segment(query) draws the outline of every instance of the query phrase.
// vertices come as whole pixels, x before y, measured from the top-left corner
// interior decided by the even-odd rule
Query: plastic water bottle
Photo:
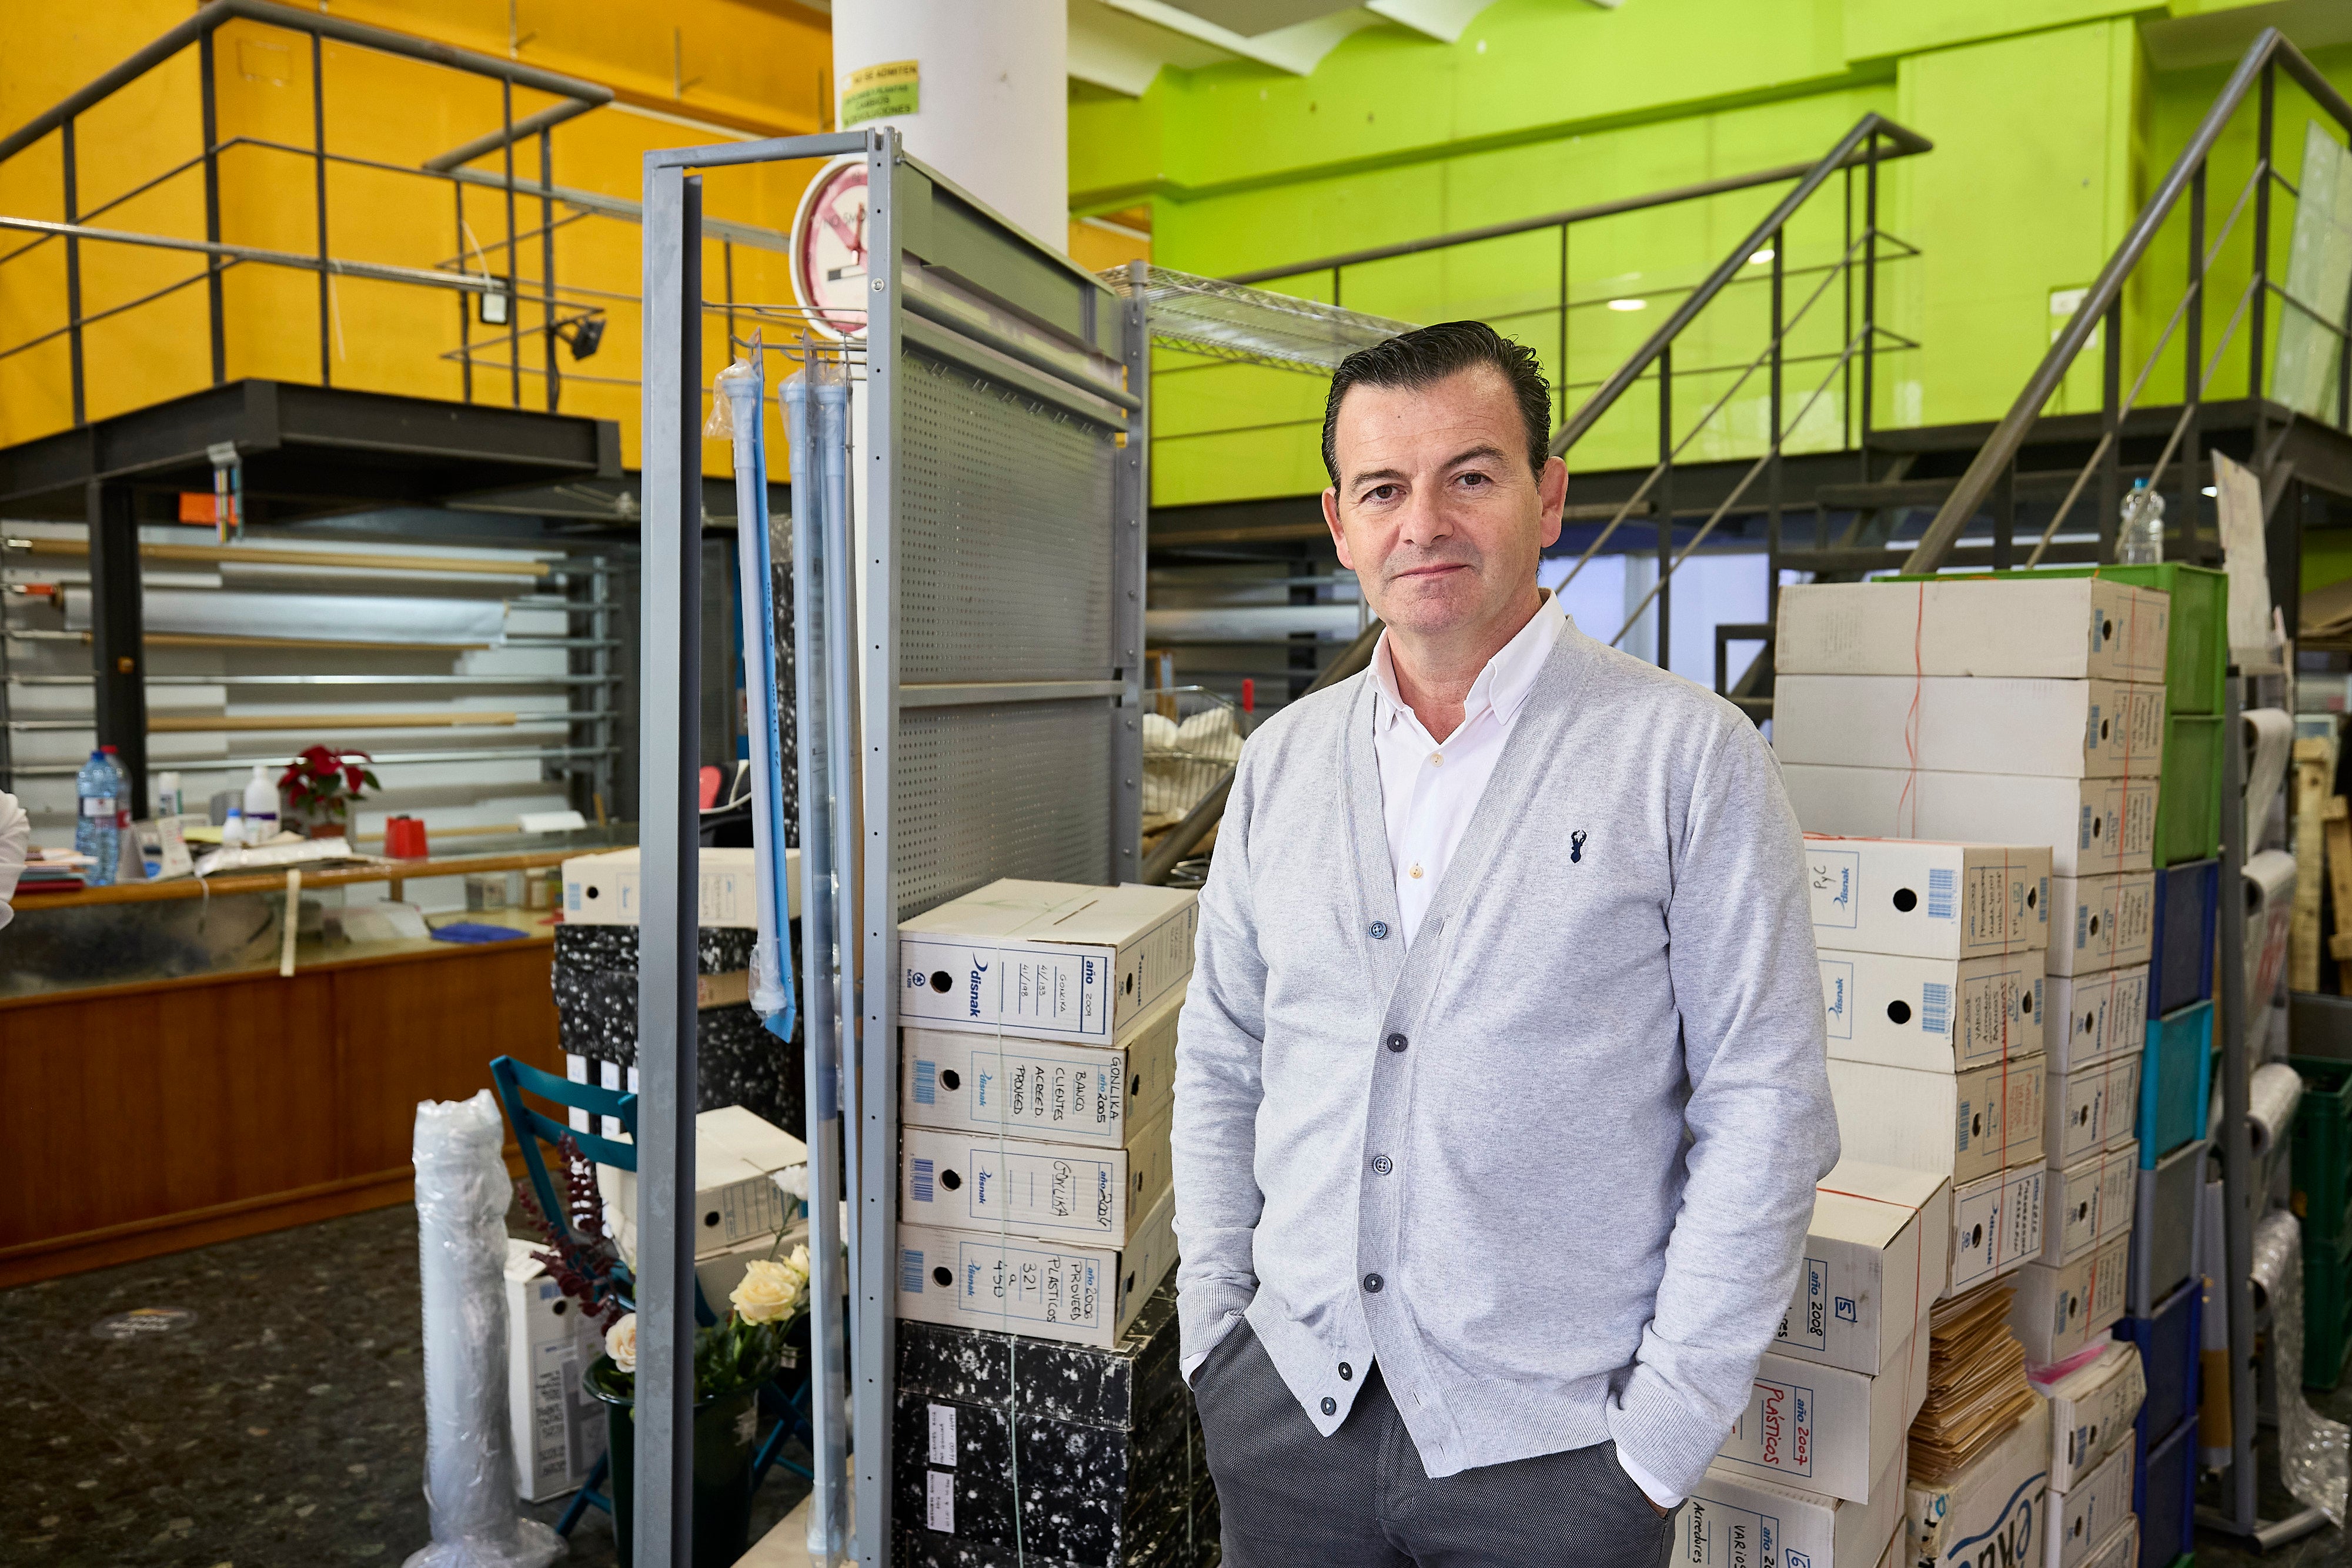
[[[2132,565],[2157,564],[2163,560],[2163,497],[2140,478],[2122,502],[2117,550],[2118,564]]]
[[[231,804],[226,809],[221,830],[221,844],[224,849],[242,847],[247,841],[240,806]]]
[[[87,885],[110,885],[115,879],[119,858],[118,812],[123,778],[108,753],[114,749],[110,747],[93,751],[77,776],[78,812],[75,839],[75,852],[89,858],[82,873]]]

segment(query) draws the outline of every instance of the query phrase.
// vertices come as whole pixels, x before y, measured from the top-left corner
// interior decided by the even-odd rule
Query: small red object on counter
[[[421,819],[404,815],[388,818],[385,823],[385,853],[389,858],[423,860],[428,856],[425,824]]]

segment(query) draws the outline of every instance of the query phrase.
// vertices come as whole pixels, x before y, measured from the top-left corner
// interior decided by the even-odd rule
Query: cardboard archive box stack
[[[1192,962],[1196,895],[1184,890],[1001,880],[900,924],[899,1219],[897,1315],[901,1319],[898,1553],[905,1562],[961,1562],[1024,1542],[1058,1562],[1096,1565],[1193,1562],[1192,1543],[1214,1539],[1213,1504],[1177,1360],[1172,1291],[1159,1291],[1176,1261],[1170,1148],[1176,1023]],[[1011,1343],[1015,1364],[1040,1368],[1033,1387],[1017,1370],[1004,1387],[966,1398],[940,1381],[943,1368],[981,1363],[971,1347]],[[1127,1389],[1118,1411],[1062,1410],[1068,1385]],[[1030,1448],[1049,1437],[1058,1470]]]
[[[1945,1283],[1952,1192],[1948,1178],[1913,1170],[1844,1160],[1820,1185],[1794,1297],[1758,1373],[1749,1406],[1676,1517],[1676,1562],[1734,1568],[1746,1564],[1809,1562],[1820,1568],[1871,1568],[1901,1542],[1906,1431],[1926,1393],[1927,1318]]]
[[[2042,1164],[2047,1084],[2042,1051],[2051,854],[2045,847],[1836,837],[1808,831],[1803,848],[1825,1008],[1830,1077],[1844,1155],[1853,1160],[1918,1169],[1951,1181],[1946,1277],[1954,1292],[2013,1271],[2042,1249],[2047,1187]]]

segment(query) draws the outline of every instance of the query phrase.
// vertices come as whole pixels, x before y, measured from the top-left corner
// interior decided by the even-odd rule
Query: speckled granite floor
[[[430,1540],[421,1480],[425,1432],[416,1234],[413,1209],[401,1207],[0,1293],[0,1564],[109,1568],[305,1568],[341,1563],[396,1564]],[[196,1314],[184,1328],[116,1341],[93,1332],[100,1319],[138,1308],[182,1308]],[[780,1467],[772,1471],[754,1509],[753,1539],[797,1502],[806,1485]],[[609,1521],[593,1510],[573,1533],[570,1563],[602,1566],[615,1562]],[[522,1510],[552,1525],[565,1500]]]

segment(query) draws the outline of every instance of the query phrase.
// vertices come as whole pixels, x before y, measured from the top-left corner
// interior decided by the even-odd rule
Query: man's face
[[[1540,549],[1559,537],[1567,470],[1559,458],[1549,459],[1539,484],[1527,463],[1525,426],[1503,373],[1482,364],[1421,389],[1360,384],[1344,396],[1333,433],[1339,483],[1324,493],[1324,509],[1342,565],[1356,571],[1374,612],[1391,627],[1417,637],[1443,637],[1474,631],[1515,612],[1534,581]]]

